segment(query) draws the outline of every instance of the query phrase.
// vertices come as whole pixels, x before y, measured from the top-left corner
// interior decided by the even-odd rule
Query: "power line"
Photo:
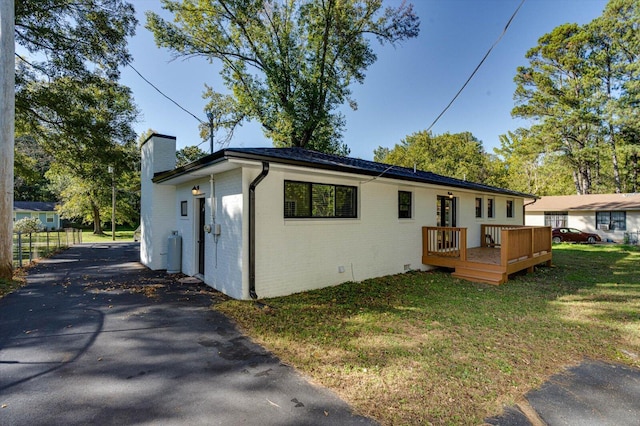
[[[132,69],[147,83],[163,96],[184,111],[196,119],[200,124],[206,123],[200,119],[195,115],[183,107],[174,100],[164,93],[157,87],[146,78],[132,65],[129,62],[127,65]]]
[[[503,30],[503,31],[487,52],[463,85],[452,99],[439,115],[436,118],[426,130],[428,133],[455,101],[475,75],[494,48],[500,41],[506,33],[508,28],[522,6],[526,0],[522,0],[508,21]]]

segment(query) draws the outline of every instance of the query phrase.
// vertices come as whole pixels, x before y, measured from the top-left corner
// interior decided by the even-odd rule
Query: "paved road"
[[[640,426],[640,370],[628,367],[586,359],[583,363],[553,376],[538,389],[531,391],[525,395],[526,401],[518,406],[506,408],[501,416],[487,419],[487,424],[503,426],[536,426],[540,425],[561,426]]]
[[[209,308],[219,295],[202,285],[178,282],[162,272],[149,271],[138,263],[138,244],[81,244],[41,263],[30,271],[26,287],[0,300],[0,425],[160,424],[175,425],[223,424],[296,425],[374,424],[370,419],[353,415],[348,406],[329,391],[311,384],[264,349],[248,340],[222,315]]]

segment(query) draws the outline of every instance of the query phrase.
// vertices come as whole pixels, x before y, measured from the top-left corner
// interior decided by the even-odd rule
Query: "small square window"
[[[181,201],[181,216],[184,216],[182,217],[188,216],[188,202],[186,201]]]
[[[412,193],[407,191],[398,191],[398,218],[412,218]]]

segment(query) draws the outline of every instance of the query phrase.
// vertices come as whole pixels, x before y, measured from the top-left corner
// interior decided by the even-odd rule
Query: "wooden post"
[[[14,0],[1,0],[0,5],[0,278],[11,279],[13,275],[12,252],[13,222],[14,148],[15,87],[14,5]]]
[[[535,228],[529,228],[530,234],[530,240],[528,257],[529,259],[533,258],[535,241]],[[533,273],[535,269],[533,264],[532,266],[528,267],[527,269],[527,273]]]
[[[509,231],[506,229],[502,229],[501,232],[500,252],[501,256],[501,266],[507,267],[508,263],[509,237]]]
[[[460,253],[460,260],[464,262],[466,261],[467,257],[467,228],[460,228],[460,243],[459,247]]]

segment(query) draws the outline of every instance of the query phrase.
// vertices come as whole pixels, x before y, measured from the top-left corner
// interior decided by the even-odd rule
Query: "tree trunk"
[[[577,195],[581,195],[582,193],[582,188],[580,182],[580,177],[577,171],[574,169],[573,171],[572,169],[572,173],[575,189],[576,189],[576,193]]]
[[[620,177],[618,161],[617,157],[615,139],[614,129],[612,124],[609,124],[609,144],[611,148],[612,156],[612,162],[614,178],[615,186],[616,193],[621,193],[621,181]]]
[[[634,153],[632,156],[632,187],[630,192],[635,193],[637,192],[639,188],[638,173],[639,166],[638,161],[638,153]]]
[[[14,141],[15,93],[15,61],[14,56],[15,52],[14,35],[14,0],[1,0],[0,5],[0,278],[10,280],[13,276],[13,252],[12,247],[13,233]]]
[[[94,226],[94,230],[93,234],[98,235],[104,235],[104,234],[101,227],[100,212],[98,207],[92,200],[91,205],[93,216]]]

